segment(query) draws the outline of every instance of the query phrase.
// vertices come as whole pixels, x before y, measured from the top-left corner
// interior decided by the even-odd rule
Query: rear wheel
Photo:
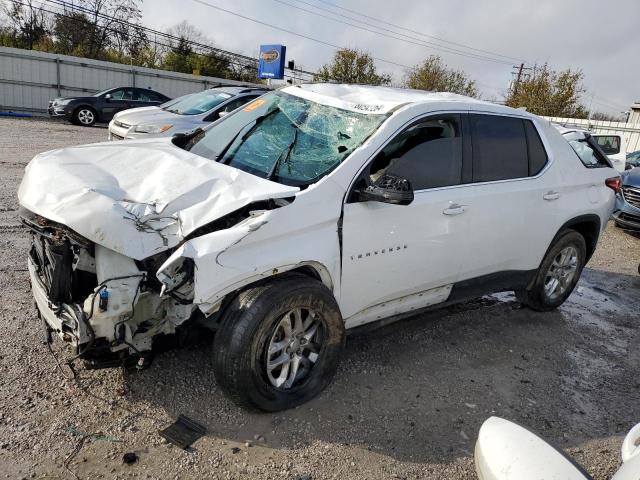
[[[266,283],[241,292],[228,307],[214,341],[214,373],[222,390],[238,404],[250,409],[274,412],[294,407],[307,401],[321,392],[330,382],[337,368],[345,340],[344,324],[333,295],[322,283],[302,275],[293,274],[274,278]]]
[[[544,311],[555,309],[569,297],[578,281],[586,261],[586,244],[584,238],[580,233],[573,231],[567,231],[548,251],[539,268],[533,285],[525,290],[516,291],[516,297],[522,303],[535,310]]]
[[[78,108],[74,113],[74,117],[73,119],[76,124],[89,127],[94,125],[97,120],[97,115],[95,110],[90,107],[84,106]]]

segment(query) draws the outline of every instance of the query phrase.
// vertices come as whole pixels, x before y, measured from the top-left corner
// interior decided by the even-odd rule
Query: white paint
[[[175,246],[194,230],[253,201],[291,196],[298,191],[298,187],[290,187],[265,180],[253,175],[195,155],[174,146],[168,138],[123,143],[111,142],[54,150],[37,155],[27,166],[18,194],[20,204],[31,211],[56,222],[64,224],[91,241],[138,260]]]
[[[496,417],[490,417],[481,427],[475,449],[475,465],[480,480],[584,480],[588,478],[559,452],[533,433],[509,421]]]
[[[482,424],[475,447],[475,459],[476,471],[480,480],[584,480],[589,478],[564,455],[535,434],[516,424],[498,417],[491,417]],[[640,437],[640,423],[628,433],[621,451],[623,463],[611,480],[637,480],[640,469],[640,446],[634,445]]]
[[[216,310],[224,296],[247,284],[303,265],[314,269],[333,293],[349,327],[446,301],[453,282],[505,270],[529,270],[537,268],[555,233],[565,221],[583,214],[598,214],[603,228],[613,208],[614,192],[603,184],[605,179],[617,173],[611,168],[585,169],[571,147],[551,125],[525,112],[453,95],[360,86],[308,85],[283,90],[328,105],[364,112],[362,105],[382,105],[381,109],[367,113],[389,112],[389,117],[373,135],[327,176],[303,190],[272,182],[184,151],[165,139],[105,143],[52,151],[36,156],[27,168],[18,194],[22,207],[67,226],[109,251],[111,265],[96,261],[100,278],[137,268],[133,262],[172,248],[176,249],[156,274],[171,289],[171,279],[186,257],[195,261],[194,281],[183,287],[195,303],[182,308],[168,298],[145,292],[138,297],[135,318],[127,322],[131,330],[144,317],[154,319],[157,329],[172,329],[186,318],[196,306],[208,315]],[[537,177],[417,191],[412,204],[401,206],[370,202],[348,204],[344,202],[355,179],[379,150],[413,121],[433,113],[471,111],[513,116],[534,120],[550,156],[550,163]],[[256,200],[293,198],[274,210],[258,211],[237,225],[184,241],[188,233]],[[442,214],[453,202],[464,206],[460,215]],[[101,331],[108,338],[116,317],[110,317]],[[128,313],[123,293],[119,315]],[[543,199],[551,190],[558,194],[552,202]],[[341,251],[339,229],[341,215],[343,240]],[[112,287],[131,289],[127,282]],[[99,315],[91,321],[98,327]]]

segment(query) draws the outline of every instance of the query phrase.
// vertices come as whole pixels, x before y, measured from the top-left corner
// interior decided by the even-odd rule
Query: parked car
[[[622,135],[616,134],[604,134],[594,133],[592,135],[602,150],[612,162],[614,168],[621,172],[625,170],[626,150],[626,140]]]
[[[621,178],[590,137],[576,137],[574,148],[551,124],[527,112],[451,94],[370,86],[307,84],[268,93],[199,131],[173,137],[67,148],[39,154],[28,164],[18,194],[24,223],[34,234],[28,265],[35,300],[45,324],[86,359],[149,355],[155,338],[197,324],[216,329],[212,366],[220,387],[241,405],[270,412],[304,403],[324,389],[334,375],[345,341],[345,329],[414,314],[424,309],[499,291],[515,290],[518,300],[536,310],[551,310],[562,304],[573,290],[611,214]],[[596,145],[593,159],[575,154],[582,145]]]
[[[158,92],[146,88],[124,87],[118,87],[102,91],[90,96],[67,97],[59,98],[49,101],[48,112],[51,117],[63,117],[75,124],[83,126],[92,126],[97,122],[109,122],[116,113],[126,109],[148,106],[156,106],[167,102],[170,98]]]
[[[640,150],[638,151],[632,152],[627,154],[626,157],[626,163],[625,170],[629,170],[633,168],[638,167],[640,166]]]
[[[492,417],[484,422],[479,432],[474,454],[476,471],[480,480],[544,480],[548,479],[577,480],[594,480],[586,471],[563,451],[548,443],[531,431],[520,425],[498,417]],[[622,464],[610,480],[638,480],[640,470],[640,423],[628,432],[621,446]]]
[[[616,225],[622,228],[634,230],[640,230],[640,169],[633,168],[627,171],[622,174],[622,187],[620,191],[616,196],[616,200],[615,209],[613,213],[613,218]]]
[[[116,140],[170,136],[180,133],[184,133],[206,125],[216,120],[269,91],[261,88],[243,87],[217,87],[200,92],[183,96],[165,105],[132,109],[116,114],[109,126],[109,140]]]

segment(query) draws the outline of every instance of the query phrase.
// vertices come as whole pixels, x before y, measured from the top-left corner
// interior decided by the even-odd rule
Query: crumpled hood
[[[138,260],[175,246],[197,228],[255,201],[293,196],[299,189],[269,181],[239,170],[198,156],[174,146],[169,139],[151,139],[137,141],[109,142],[55,150],[37,155],[27,166],[18,194],[21,206],[48,219],[65,225],[91,241]]]

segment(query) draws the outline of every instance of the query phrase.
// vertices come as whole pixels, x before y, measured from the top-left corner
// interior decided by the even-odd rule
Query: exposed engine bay
[[[156,276],[161,266],[169,259],[176,248],[166,250],[143,260],[135,260],[88,240],[67,227],[23,209],[21,213],[23,224],[32,231],[32,242],[28,262],[37,308],[47,330],[56,334],[74,348],[77,356],[91,361],[96,365],[109,358],[116,362],[134,353],[140,357],[152,349],[154,339],[160,335],[172,335],[186,320],[201,320],[203,316],[194,302],[194,261],[190,258],[182,258],[162,273],[164,284]],[[266,211],[289,203],[283,200],[253,203],[194,231],[185,241],[234,226],[248,218],[252,218]],[[215,327],[215,319],[206,323],[209,328]],[[215,314],[221,303],[217,307],[209,314]]]
[[[122,357],[132,352],[140,354],[151,349],[153,338],[158,335],[175,333],[176,328],[191,317],[197,307],[189,300],[188,289],[193,277],[186,272],[182,284],[176,290],[175,296],[160,296],[161,285],[154,273],[169,255],[167,251],[143,261],[136,261],[85,239],[68,228],[23,210],[23,222],[32,232],[32,244],[28,262],[32,280],[32,286],[40,315],[44,317],[46,326],[76,349],[78,355],[87,359],[113,352],[120,352]]]

